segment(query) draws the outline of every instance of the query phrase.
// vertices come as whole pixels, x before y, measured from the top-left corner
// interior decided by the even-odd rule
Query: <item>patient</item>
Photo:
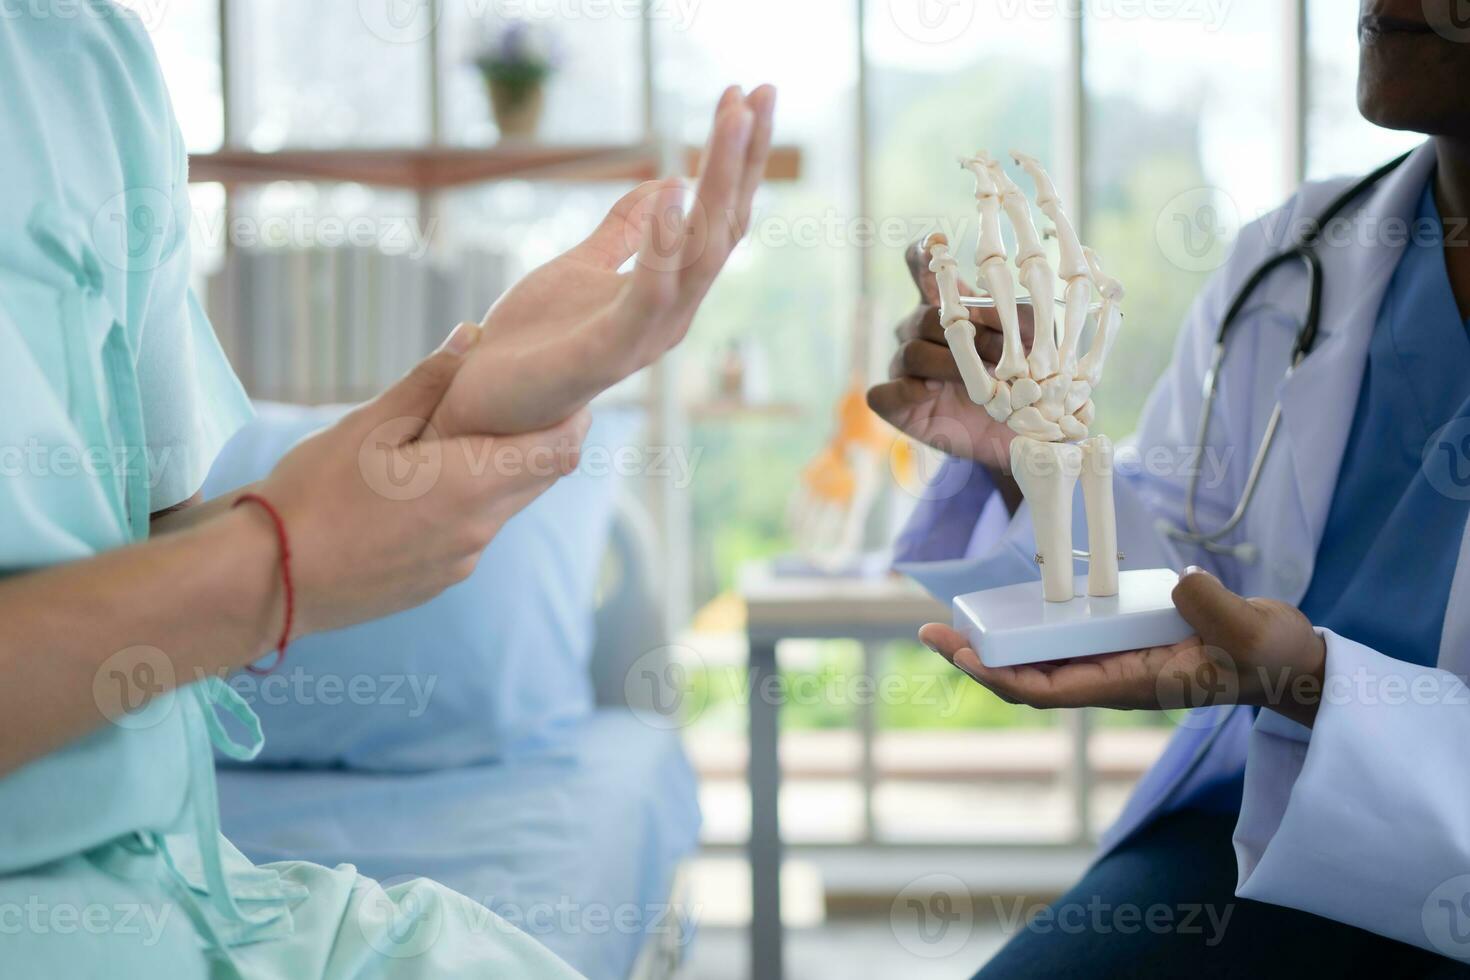
[[[576,467],[589,397],[678,341],[744,227],[769,145],[774,92],[725,92],[717,112],[691,219],[675,211],[677,188],[660,182],[629,193],[592,236],[512,290],[480,325],[463,324],[404,380],[293,448],[263,481],[204,505],[196,501],[205,472],[224,441],[248,419],[251,410],[189,288],[187,155],[145,30],[129,11],[98,1],[81,17],[55,17],[41,4],[0,19],[0,142],[9,152],[0,203],[0,446],[24,447],[28,461],[0,483],[0,675],[0,908],[85,911],[86,929],[30,927],[5,935],[4,971],[23,977],[564,977],[575,971],[525,935],[424,878],[381,884],[354,872],[295,861],[255,867],[219,835],[212,751],[246,760],[262,747],[257,718],[222,678],[273,651],[284,661],[295,638],[415,606],[465,578],[506,521]],[[127,923],[97,923],[112,910],[130,910]],[[404,487],[404,472],[432,477]]]

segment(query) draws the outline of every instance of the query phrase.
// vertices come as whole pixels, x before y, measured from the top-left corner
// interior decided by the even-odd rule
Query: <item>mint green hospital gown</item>
[[[147,537],[151,513],[188,499],[198,487],[214,454],[251,411],[189,287],[187,159],[147,36],[135,18],[100,0],[19,6],[0,19],[0,574],[15,574],[127,545]],[[343,866],[333,870],[299,861],[255,868],[218,833],[212,749],[247,758],[259,748],[259,727],[228,685],[211,679],[163,696],[0,780],[0,976],[7,978],[191,978],[568,977],[575,973],[536,942],[469,900],[424,879],[382,886]],[[223,712],[250,738],[234,742],[220,720]],[[94,690],[103,705],[111,679],[103,671]]]

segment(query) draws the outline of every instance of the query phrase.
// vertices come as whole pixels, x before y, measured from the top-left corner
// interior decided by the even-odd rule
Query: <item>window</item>
[[[1220,22],[1208,20],[1204,5],[1165,5],[1178,15],[1156,18],[1098,17],[1086,22],[1085,209],[1084,234],[1111,274],[1125,284],[1127,321],[1111,356],[1097,401],[1100,428],[1117,436],[1133,428],[1148,392],[1172,355],[1173,339],[1195,294],[1225,258],[1239,225],[1276,207],[1287,190],[1280,119],[1285,79],[1282,6],[1277,0],[1242,0],[1222,9]]]
[[[874,368],[885,369],[892,342],[886,323],[914,303],[915,290],[902,255],[908,243],[943,225],[968,232],[956,253],[967,268],[974,251],[976,226],[968,176],[956,166],[956,158],[982,148],[1003,161],[1011,148],[1022,149],[1044,160],[1053,173],[1070,162],[1059,153],[1066,125],[1058,121],[1064,103],[1069,24],[1061,17],[1031,13],[1027,5],[990,2],[979,5],[974,19],[926,31],[904,4],[870,4],[866,25],[871,121],[868,143],[872,211],[880,230],[878,246],[871,249],[871,289],[877,326]]]
[[[692,448],[701,453],[698,476],[689,493],[691,602],[696,609],[732,587],[739,563],[788,548],[784,523],[787,501],[799,470],[829,435],[831,407],[852,376],[850,340],[859,300],[857,270],[850,245],[859,152],[854,140],[857,35],[850,0],[749,0],[702,5],[691,24],[655,20],[659,111],[676,140],[698,145],[706,136],[713,104],[726,84],[772,82],[781,88],[777,141],[802,147],[802,179],[764,187],[758,196],[751,233],[712,292],[670,375],[679,379],[681,397],[690,407],[689,432]],[[717,397],[719,366],[732,347],[740,351],[748,401],[789,406],[793,414],[738,408],[726,414],[699,411]]]
[[[219,6],[213,3],[167,4],[157,18],[147,21],[151,35],[189,151],[193,153],[217,150],[223,142],[224,117],[220,57]]]
[[[944,221],[966,230],[961,260],[973,253],[974,223],[969,183],[952,159],[981,147],[997,155],[1018,147],[1045,159],[1084,238],[1128,289],[1127,320],[1098,400],[1100,429],[1120,438],[1133,427],[1194,295],[1223,261],[1241,225],[1273,209],[1305,174],[1361,173],[1421,139],[1370,127],[1355,111],[1356,6],[1336,0],[1236,0],[1228,4],[1079,4],[974,0],[924,9],[913,0],[711,0],[701,4],[651,4],[647,23],[622,5],[518,5],[555,36],[561,65],[547,92],[545,142],[680,146],[704,140],[710,110],[724,83],[772,81],[782,88],[777,141],[801,149],[801,179],[762,188],[753,225],[684,345],[646,384],[673,407],[665,435],[698,463],[693,485],[668,490],[665,546],[672,602],[702,626],[731,623],[728,598],[741,562],[787,551],[786,504],[804,465],[830,434],[834,401],[855,379],[883,372],[892,347],[889,326],[915,302],[902,249]],[[171,6],[151,27],[191,151],[207,153],[227,142],[252,149],[491,144],[498,139],[472,53],[499,24],[494,3],[448,0],[409,5],[331,4],[228,0]],[[1003,705],[973,685],[959,684],[942,716],[913,703],[883,705],[881,758],[905,761],[984,735],[948,780],[908,771],[856,809],[853,779],[827,772],[804,791],[824,809],[817,836],[849,841],[871,830],[890,840],[1076,840],[1107,823],[1173,723],[1163,715],[1049,715]],[[224,211],[255,220],[314,214],[416,222],[437,257],[476,248],[495,258],[497,281],[572,244],[620,192],[615,185],[506,181],[426,197],[347,184],[278,184],[225,195],[219,186],[196,187],[195,249],[205,270],[219,267]],[[695,732],[738,741],[743,718],[736,692],[714,687],[743,669],[742,651],[708,638],[710,705]],[[852,746],[837,737],[856,717],[848,705],[788,710],[785,723],[813,735],[816,757],[840,756]],[[854,646],[824,643],[794,650],[786,669],[812,678],[862,669]],[[743,831],[737,772],[709,781],[711,834],[738,838]],[[946,667],[917,647],[884,650],[878,672],[954,679]],[[742,364],[742,404],[722,404],[721,373],[733,357]],[[231,56],[222,72],[219,11],[224,10]],[[984,760],[998,754],[1027,763],[1002,773]],[[887,514],[871,528],[875,546],[893,530]],[[860,826],[863,808],[876,815],[876,828]],[[252,344],[250,358],[283,356]]]
[[[431,133],[427,92],[429,57],[425,28],[415,19],[403,23],[387,19],[384,9],[422,10],[419,4],[307,4],[285,0],[252,0],[230,4],[232,69],[238,72],[230,92],[233,132],[239,143],[255,150],[349,146],[398,146],[425,142]]]

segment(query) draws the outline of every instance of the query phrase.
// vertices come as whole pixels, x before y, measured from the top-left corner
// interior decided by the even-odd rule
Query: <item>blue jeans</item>
[[[1348,925],[1297,910],[1234,897],[1237,869],[1231,841],[1236,814],[1187,809],[1160,819],[1098,863],[1070,891],[1020,930],[974,980],[1004,980],[1135,977],[1247,977],[1251,978],[1352,977],[1470,977],[1470,967]]]

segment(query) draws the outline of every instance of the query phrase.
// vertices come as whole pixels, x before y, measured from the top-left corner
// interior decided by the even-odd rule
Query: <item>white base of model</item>
[[[1179,615],[1170,596],[1180,576],[1169,569],[1126,570],[1118,574],[1118,594],[1104,597],[1087,595],[1086,575],[1075,577],[1073,598],[1064,602],[1044,601],[1039,580],[957,596],[954,602],[954,628],[968,637],[971,646],[987,667],[1004,667],[1174,644],[1193,635],[1194,631]]]

